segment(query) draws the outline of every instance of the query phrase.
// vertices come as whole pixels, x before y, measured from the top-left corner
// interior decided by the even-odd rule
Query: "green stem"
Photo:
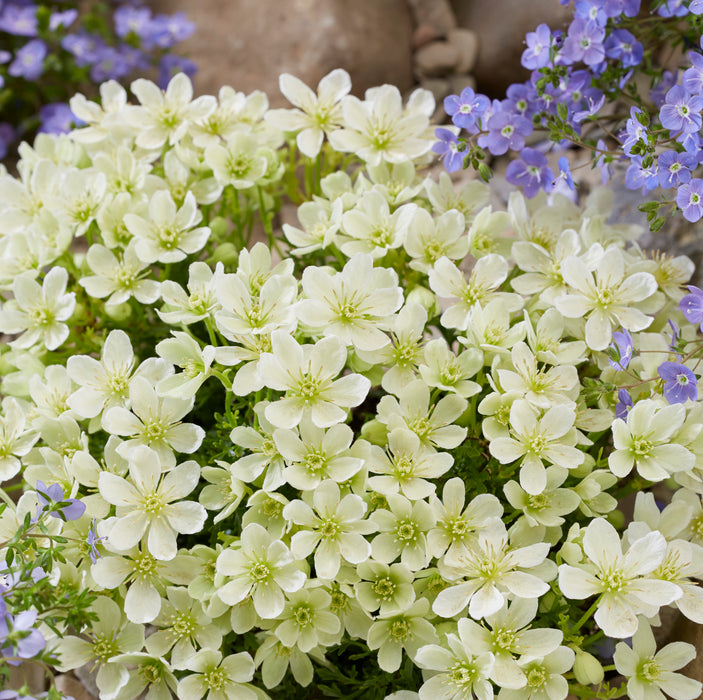
[[[596,610],[598,606],[600,599],[600,595],[577,622],[575,626],[569,630],[570,635],[575,635],[580,629],[592,616]]]

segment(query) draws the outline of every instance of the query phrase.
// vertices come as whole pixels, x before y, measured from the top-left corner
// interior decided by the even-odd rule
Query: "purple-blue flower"
[[[48,52],[46,44],[41,39],[33,39],[19,49],[16,54],[14,59],[8,68],[8,73],[14,77],[22,77],[30,81],[35,81],[43,74],[43,64]]]
[[[676,85],[667,92],[665,103],[660,109],[659,113],[660,121],[663,127],[673,132],[682,131],[686,133],[698,131],[701,127],[702,121],[700,112],[703,107],[703,98],[688,93],[682,85]]]
[[[658,14],[663,17],[682,17],[687,15],[689,11],[687,7],[684,5],[683,0],[666,0],[657,10]]]
[[[568,32],[561,55],[568,63],[574,63],[581,61],[587,65],[594,66],[602,62],[605,57],[605,51],[603,43],[605,36],[605,28],[581,18],[576,18],[569,27]]]
[[[618,135],[623,140],[622,145],[623,151],[628,155],[632,155],[632,147],[641,140],[648,142],[648,132],[646,127],[639,121],[638,116],[643,114],[643,110],[633,106],[630,110],[630,117],[626,122],[625,131]]]
[[[608,16],[605,10],[604,3],[600,0],[576,0],[574,10],[574,17],[594,23],[600,26],[604,26],[607,22]]]
[[[698,178],[694,178],[678,187],[677,191],[676,202],[685,219],[691,222],[695,222],[699,220],[703,217],[703,179]]]
[[[91,67],[90,76],[95,83],[101,83],[111,79],[118,80],[126,75],[130,69],[120,52],[116,49],[110,46],[103,46],[97,52],[93,63]]]
[[[467,87],[462,90],[461,95],[450,95],[444,99],[444,108],[447,114],[452,117],[452,121],[455,125],[472,133],[477,131],[476,125],[479,118],[483,115],[490,105],[489,98],[481,94],[476,94],[472,88]]]
[[[63,490],[59,484],[53,484],[47,487],[42,480],[37,480],[36,491],[39,502],[35,516],[37,519],[45,506],[56,503],[67,502],[69,504],[59,509],[54,510],[49,514],[53,517],[67,520],[76,520],[80,518],[86,510],[86,505],[79,500],[71,498],[64,498]]]
[[[116,34],[122,39],[132,33],[140,37],[144,36],[150,31],[151,11],[148,7],[134,7],[127,5],[122,5],[115,10],[113,16],[113,20]]]
[[[37,21],[36,17],[37,5],[29,4],[23,6],[14,3],[4,5],[0,14],[0,31],[19,36],[23,36],[32,37],[37,35]]]
[[[626,420],[630,409],[633,404],[632,398],[627,390],[623,388],[618,391],[618,400],[615,409],[616,417],[623,420]]]
[[[700,324],[702,332],[703,330],[703,290],[693,285],[686,286],[690,293],[684,296],[681,300],[679,304],[680,309],[686,319],[693,324]]]
[[[527,33],[526,38],[527,48],[522,52],[521,62],[524,67],[529,70],[535,70],[547,66],[550,61],[550,51],[552,43],[552,36],[550,28],[547,24],[541,23],[534,32]]]
[[[628,67],[637,65],[642,61],[643,55],[643,46],[630,32],[624,29],[619,29],[613,31],[607,38],[604,44],[605,51],[608,58],[619,60],[624,67]]]
[[[509,150],[519,151],[525,146],[525,137],[530,135],[533,130],[532,122],[528,119],[517,114],[500,110],[492,115],[487,122],[488,134],[480,136],[478,141],[480,146],[486,148],[494,155],[503,155]]]
[[[598,155],[597,156],[594,163],[594,167],[598,167],[601,172],[601,180],[603,186],[609,181],[611,174],[611,162],[606,162],[606,158],[608,155],[608,150],[605,142],[601,139],[599,139],[596,146]]]
[[[440,128],[435,129],[435,136],[440,140],[433,144],[432,151],[443,157],[445,169],[449,172],[455,172],[461,169],[463,164],[464,154],[458,150],[458,137],[448,129]]]
[[[158,47],[167,49],[184,40],[191,36],[195,30],[195,25],[187,19],[185,13],[181,12],[177,12],[171,15],[162,14],[155,16],[151,22],[150,31],[151,38]]]
[[[10,146],[16,138],[14,128],[7,122],[0,122],[0,159],[4,159],[7,154]]]
[[[629,189],[641,189],[642,194],[654,189],[658,186],[659,182],[658,170],[656,160],[650,166],[645,167],[641,156],[635,156],[631,157],[631,164],[628,168],[625,175],[625,186]]]
[[[685,152],[681,153],[672,150],[661,153],[657,158],[659,182],[662,188],[675,188],[690,181],[691,177],[691,170],[697,166],[697,159],[691,154]]]
[[[675,85],[677,81],[677,71],[670,71],[666,70],[662,72],[659,82],[650,90],[649,95],[653,103],[659,108],[664,102],[669,89]],[[701,91],[689,90],[689,92],[695,93]]]
[[[37,132],[56,134],[66,133],[71,129],[73,124],[79,122],[71,110],[68,104],[64,103],[50,103],[40,107],[39,114],[41,124]]]
[[[100,38],[92,35],[82,34],[70,34],[61,39],[61,47],[73,55],[77,65],[82,67],[93,63],[97,59],[98,51],[105,45]]]
[[[680,332],[678,326],[674,320],[669,318],[668,325],[670,326],[672,333],[671,335],[670,346],[669,346],[672,351],[676,351],[676,346],[677,348]]]
[[[37,655],[44,649],[46,642],[41,632],[33,627],[37,617],[37,612],[33,610],[26,610],[14,616],[8,615],[0,617],[0,642],[3,646],[0,652],[4,657],[18,657],[22,659],[28,659]],[[7,663],[14,666],[19,665],[20,661],[7,659]]]
[[[172,54],[166,54],[161,59],[159,65],[159,74],[158,83],[161,88],[165,90],[171,79],[178,73],[184,73],[192,78],[197,71],[197,67],[195,63],[186,58]]]
[[[689,11],[691,14],[698,15],[703,14],[703,0],[691,0],[689,7]]]
[[[106,537],[97,537],[96,522],[93,517],[86,541],[89,547],[89,552],[91,561],[94,565],[101,556],[97,549],[97,544]]]
[[[613,342],[609,347],[609,363],[612,368],[618,370],[625,370],[628,366],[633,354],[633,340],[631,334],[627,329],[613,332]]]
[[[540,190],[551,191],[554,180],[554,172],[548,167],[546,155],[535,149],[527,147],[522,150],[519,160],[512,161],[506,168],[506,180],[510,183],[521,187],[528,198],[533,198]]]
[[[687,56],[692,65],[683,72],[683,86],[690,94],[701,94],[703,91],[703,55],[695,51],[690,51]]]
[[[510,85],[506,91],[506,99],[501,101],[501,109],[518,114],[524,117],[530,118],[537,110],[535,103],[537,95],[536,91],[533,86],[528,83],[518,83]]]
[[[573,190],[575,189],[573,178],[570,169],[570,164],[568,158],[564,156],[561,156],[558,161],[558,165],[559,171],[552,186],[556,187],[558,182],[564,182],[568,189]]]
[[[75,21],[78,16],[78,11],[74,9],[69,9],[65,11],[52,13],[49,22],[49,30],[53,32],[60,28],[67,28]]]
[[[664,382],[663,387],[663,395],[669,404],[685,403],[688,400],[695,401],[697,398],[697,380],[695,375],[689,368],[682,364],[674,362],[664,362],[658,368],[658,373]]]

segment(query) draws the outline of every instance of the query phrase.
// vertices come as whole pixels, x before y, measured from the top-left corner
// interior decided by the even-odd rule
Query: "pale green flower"
[[[638,627],[632,638],[632,647],[622,642],[617,644],[613,658],[617,671],[627,678],[627,695],[634,700],[664,700],[665,694],[677,700],[694,700],[700,697],[703,686],[700,682],[675,672],[684,667],[696,657],[696,649],[693,645],[683,642],[675,642],[668,644],[657,651],[656,644],[650,625],[646,620],[640,617]]]
[[[340,629],[340,621],[337,616],[328,611],[331,600],[330,595],[320,588],[305,588],[289,595],[284,610],[279,617],[281,621],[273,630],[275,634],[286,647],[296,647],[306,654],[319,644],[326,646],[334,644]]]
[[[228,139],[225,146],[218,143],[210,144],[205,151],[205,161],[212,170],[215,177],[220,185],[232,185],[235,189],[240,190],[251,188],[266,175],[268,167],[268,161],[264,150],[251,135],[241,132],[235,132]]]
[[[372,548],[363,536],[374,531],[375,527],[371,522],[362,519],[367,508],[361,497],[350,493],[341,498],[338,484],[328,479],[312,492],[313,509],[302,500],[293,500],[283,508],[283,518],[303,527],[291,537],[291,551],[295,559],[304,559],[314,551],[315,572],[319,578],[332,579],[337,575],[343,559],[353,564],[358,564],[368,559]]]
[[[211,366],[215,358],[215,348],[209,344],[203,348],[189,333],[181,331],[170,331],[174,338],[168,338],[158,343],[155,348],[158,355],[168,362],[182,368],[183,372],[167,377],[158,383],[157,390],[163,396],[178,396],[182,398],[193,398],[205,380],[211,375]]]
[[[400,668],[403,650],[413,660],[419,648],[425,645],[434,643],[438,641],[434,625],[427,618],[430,610],[429,601],[425,598],[420,598],[404,611],[400,612],[388,612],[379,616],[368,631],[367,642],[369,649],[374,650],[378,649],[378,663],[381,669],[392,674]]]
[[[464,236],[465,224],[464,216],[458,210],[452,210],[444,213],[435,220],[426,209],[418,208],[414,213],[403,244],[406,252],[411,256],[412,260],[409,264],[410,268],[427,274],[437,260],[444,256],[453,260],[461,260],[467,255],[469,246],[468,239]]]
[[[283,592],[292,593],[302,588],[307,578],[305,572],[294,563],[293,558],[288,547],[279,540],[271,537],[261,525],[250,523],[242,529],[238,549],[225,549],[219,556],[217,562],[217,572],[232,579],[218,589],[218,595],[227,605],[235,605],[251,595],[256,612],[259,616],[266,619],[278,617],[284,608],[285,597]]]
[[[68,272],[62,267],[54,266],[46,275],[41,285],[34,279],[32,273],[24,273],[15,278],[11,288],[15,299],[4,303],[0,311],[0,331],[9,334],[21,334],[18,338],[10,342],[10,346],[14,348],[27,349],[40,342],[49,350],[55,350],[65,342],[69,334],[69,329],[65,322],[69,320],[75,309],[75,292],[66,293],[66,286],[68,282]]]
[[[383,615],[387,613],[407,610],[415,600],[415,592],[412,585],[414,578],[413,572],[405,565],[400,563],[389,565],[370,560],[357,565],[357,573],[363,580],[354,584],[354,590],[357,598],[365,610],[372,612],[379,610],[379,614]]]
[[[316,158],[321,148],[324,136],[339,127],[342,117],[340,102],[351,89],[351,80],[349,75],[344,69],[335,69],[323,77],[319,82],[316,94],[299,79],[288,73],[281,74],[279,78],[279,88],[284,95],[297,109],[275,109],[267,112],[265,120],[283,131],[297,133],[296,142],[300,151],[309,158]]]
[[[202,649],[190,658],[187,665],[188,670],[194,671],[180,680],[177,689],[177,697],[181,700],[199,700],[204,696],[206,700],[257,700],[268,695],[258,693],[247,683],[253,679],[255,667],[251,656],[245,652],[230,655],[223,659],[220,651],[207,649]]]
[[[452,351],[443,338],[438,338],[427,343],[424,347],[424,363],[418,366],[420,375],[427,386],[458,394],[464,398],[468,398],[480,392],[481,388],[479,384],[469,379],[483,368],[483,353],[476,348],[470,348],[456,355]]]
[[[441,171],[437,180],[429,177],[425,179],[424,186],[433,209],[440,214],[455,209],[462,213],[468,221],[489,203],[489,188],[487,184],[477,179],[467,182],[458,190],[447,172]]]
[[[526,680],[525,686],[519,689],[502,688],[498,695],[498,700],[564,700],[569,692],[569,685],[567,680],[564,676],[574,665],[575,654],[574,650],[568,647],[561,646],[542,658],[535,658],[530,654],[521,658],[517,663]],[[537,632],[542,630],[533,630]]]
[[[166,280],[161,283],[161,297],[165,304],[157,313],[164,322],[172,325],[179,324],[190,324],[213,316],[220,306],[216,296],[215,287],[216,280],[223,270],[222,266],[218,263],[214,273],[206,263],[199,261],[190,264],[188,269],[189,275],[187,286],[188,293],[177,283],[171,280]]]
[[[186,534],[200,532],[207,517],[205,509],[198,503],[180,500],[193,491],[199,481],[200,467],[195,461],[189,461],[175,467],[162,478],[162,469],[156,453],[144,446],[138,446],[129,455],[129,469],[130,481],[109,472],[101,473],[98,482],[100,493],[106,501],[118,506],[117,519],[112,525],[108,538],[111,545],[122,551],[130,549],[136,545],[146,536],[148,549],[158,560],[169,560],[176,556],[176,533]]]

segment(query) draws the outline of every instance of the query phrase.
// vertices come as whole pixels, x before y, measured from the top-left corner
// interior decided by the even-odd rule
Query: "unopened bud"
[[[220,262],[228,266],[236,265],[239,256],[239,252],[236,246],[229,242],[218,244],[215,249],[212,255],[207,262],[213,265]]]
[[[583,685],[596,685],[601,683],[604,678],[604,672],[603,667],[596,657],[589,653],[579,649],[574,649],[576,655],[573,670],[576,680]]]
[[[436,316],[440,313],[440,308],[436,298],[433,292],[425,287],[419,286],[415,286],[408,294],[406,303],[414,302],[420,305],[427,311],[428,319],[434,318]]]
[[[104,309],[106,314],[112,319],[118,322],[123,322],[129,319],[132,314],[132,308],[128,302],[115,305],[105,305]]]

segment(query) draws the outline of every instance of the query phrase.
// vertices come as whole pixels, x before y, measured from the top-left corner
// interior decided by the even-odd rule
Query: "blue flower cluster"
[[[92,4],[88,12],[79,12],[78,3],[64,0],[35,4],[26,0],[0,0],[0,119],[5,115],[5,121],[0,121],[0,158],[4,158],[11,144],[36,126],[38,100],[38,132],[63,133],[76,121],[65,101],[88,80],[96,84],[112,79],[120,81],[157,65],[160,84],[165,87],[172,76],[181,71],[193,76],[197,67],[190,61],[169,51],[193,33],[195,27],[183,13],[153,15],[149,8],[127,1],[117,2],[114,8],[101,4]],[[31,114],[26,115],[25,103],[31,103]]]
[[[641,0],[575,0],[572,21],[566,30],[553,30],[543,23],[527,35],[521,64],[532,72],[529,80],[509,87],[503,100],[492,100],[469,89],[445,99],[444,108],[457,129],[438,128],[434,151],[443,156],[446,169],[451,172],[468,165],[476,166],[486,151],[498,156],[512,151],[519,156],[507,167],[506,180],[521,187],[528,198],[540,192],[574,187],[566,157],[560,161],[556,176],[543,153],[555,144],[525,146],[535,128],[547,131],[551,140],[564,148],[574,143],[593,149],[595,166],[600,167],[604,185],[610,176],[610,165],[615,159],[626,163],[625,187],[645,192],[658,188],[675,191],[664,203],[677,206],[688,221],[696,221],[703,217],[703,178],[693,177],[703,158],[701,135],[703,103],[703,36],[698,47],[687,52],[691,64],[681,76],[644,66],[645,45],[633,34],[645,26],[640,20]],[[681,18],[689,18],[687,33],[698,37],[703,0],[655,0],[649,5],[660,18],[646,28],[649,35],[669,23],[682,38]],[[624,93],[635,102],[621,132],[614,116],[601,110]],[[633,78],[636,70],[643,70],[656,80],[646,100],[640,99]],[[609,122],[597,141],[583,136],[583,124],[603,117]],[[650,115],[652,103],[659,112]],[[560,0],[564,6],[571,0]]]

